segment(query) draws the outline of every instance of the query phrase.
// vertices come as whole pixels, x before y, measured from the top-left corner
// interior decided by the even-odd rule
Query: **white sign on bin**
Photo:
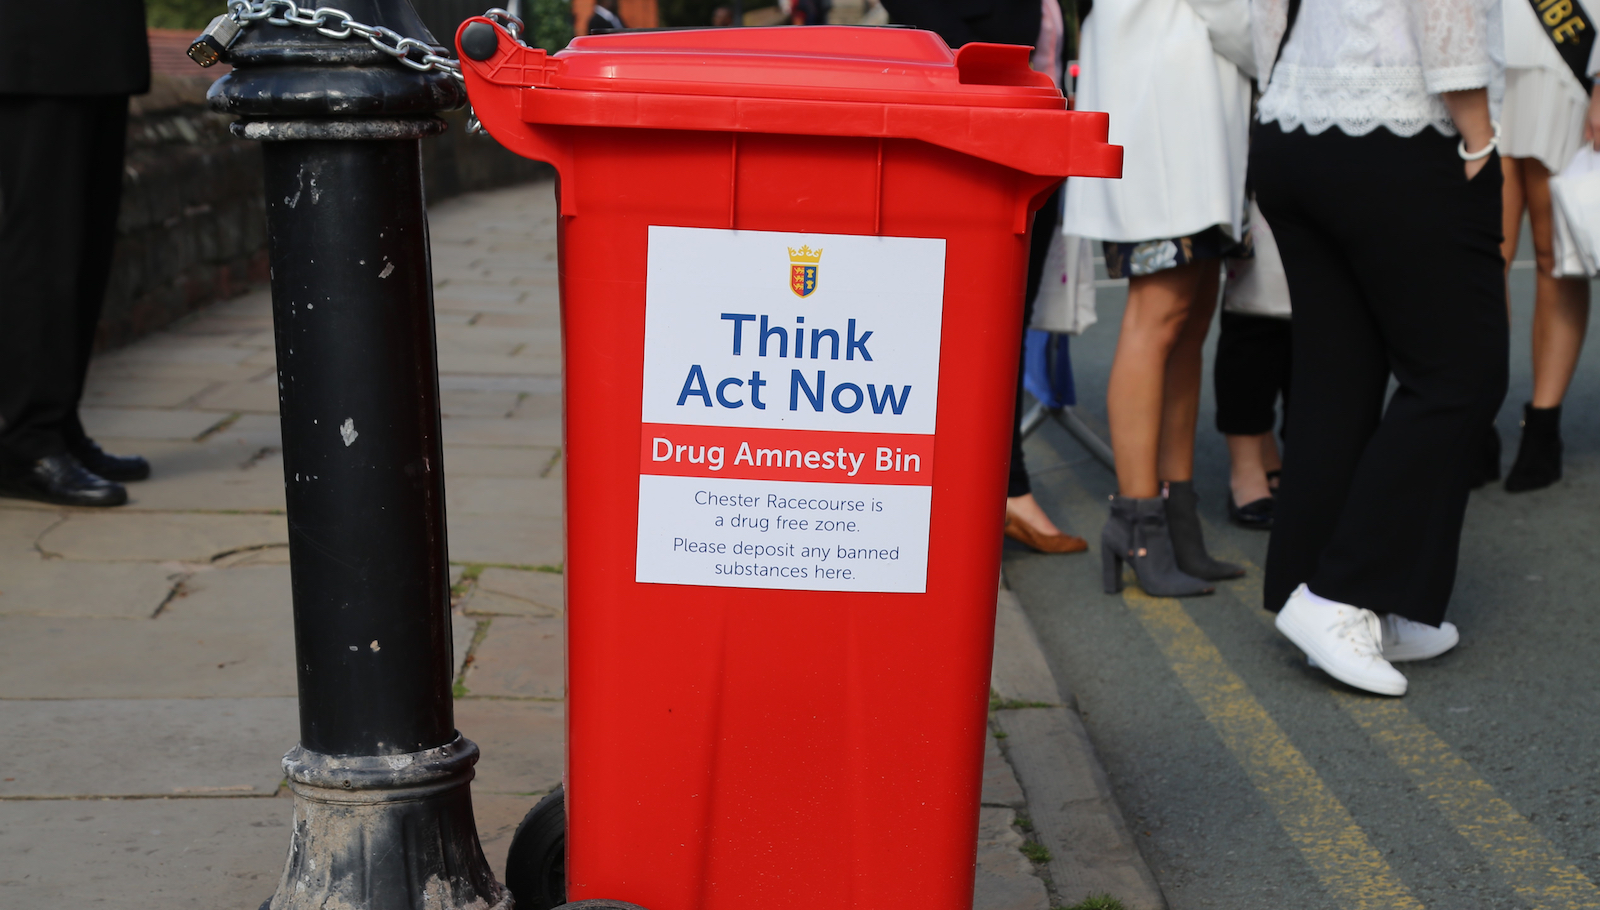
[[[781,589],[922,593],[926,585],[946,242],[938,239],[650,227],[649,238],[636,581],[654,583]]]

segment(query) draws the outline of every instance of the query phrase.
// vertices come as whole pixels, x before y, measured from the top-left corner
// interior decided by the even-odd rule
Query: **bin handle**
[[[576,216],[576,195],[571,191],[572,153],[569,131],[562,129],[531,130],[521,122],[519,97],[521,89],[535,85],[549,85],[553,76],[565,70],[565,62],[548,54],[544,49],[523,44],[498,23],[483,17],[475,17],[462,22],[456,35],[458,55],[463,64],[462,72],[479,124],[502,146],[524,158],[548,163],[556,170],[560,209],[563,216]],[[461,49],[461,36],[470,25],[484,22],[495,29],[498,40],[493,54],[484,61],[473,60]]]

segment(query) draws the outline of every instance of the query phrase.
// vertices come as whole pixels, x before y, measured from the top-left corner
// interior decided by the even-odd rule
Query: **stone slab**
[[[470,652],[479,622],[478,618],[467,616],[459,612],[453,612],[450,617],[452,638],[452,681],[459,679],[466,666],[466,660]]]
[[[562,381],[560,375],[514,375],[492,374],[487,375],[446,373],[440,376],[440,391],[510,392],[557,397],[558,402],[562,391]],[[514,317],[498,317],[487,315],[476,324],[481,325],[491,319],[509,319]]]
[[[492,391],[465,389],[446,389],[441,390],[440,404],[443,416],[455,418],[473,417],[496,418],[506,418],[515,410],[520,393],[515,391]]]
[[[537,477],[484,477],[458,476],[452,480],[447,477],[447,509],[449,515],[524,515],[559,519],[563,513],[563,486],[561,480]]]
[[[559,566],[563,562],[564,544],[564,525],[559,518],[519,515],[459,515],[447,513],[450,560],[457,563],[479,563],[522,566]]]
[[[129,619],[148,619],[172,591],[174,584],[182,575],[171,567],[145,563],[78,563],[61,560],[31,560],[25,563],[0,562],[0,615],[25,615],[59,617],[113,617]]]
[[[245,360],[253,351],[214,339],[203,339],[192,336],[186,337],[169,332],[157,332],[117,353],[123,362],[138,361],[172,363],[235,365]]]
[[[79,412],[85,428],[90,436],[96,438],[191,440],[197,438],[226,419],[227,415],[195,411],[121,408],[86,408]]]
[[[92,388],[102,384],[114,383],[129,378],[179,380],[204,380],[215,383],[252,381],[263,373],[263,369],[242,364],[199,364],[139,361],[119,358],[113,353],[92,361],[87,380],[87,387]]]
[[[166,378],[150,378],[142,376],[138,378],[124,377],[109,381],[87,383],[82,401],[84,408],[171,408],[180,406],[215,385],[210,379],[197,378],[184,379]]]
[[[173,699],[0,700],[0,726],[7,730],[7,748],[0,751],[0,801],[8,798],[202,795],[272,795],[283,778],[280,760],[298,738],[298,712],[296,698],[193,698]]]
[[[136,452],[145,456],[153,466],[151,479],[128,485],[130,500],[125,511],[233,511],[256,512],[281,511],[285,508],[282,453],[275,445],[251,445],[242,439],[213,436],[201,442],[148,441],[101,439],[110,451]]]
[[[1026,794],[1029,814],[1039,841],[1051,853],[1048,869],[1057,895],[1063,903],[1076,903],[1093,893],[1106,893],[1120,899],[1129,910],[1166,910],[1166,902],[1112,796],[1108,780],[1076,710],[1060,707],[996,711],[996,722],[1007,735],[1005,749]]]
[[[480,792],[475,785],[473,796],[474,814],[483,850],[498,880],[504,881],[506,861],[512,839],[517,827],[538,799],[538,795],[529,796]]]
[[[546,572],[532,572],[491,567],[483,570],[477,581],[474,602],[480,595],[491,594],[519,601],[545,613],[558,613],[564,611],[565,579],[561,574]],[[474,606],[470,608],[478,612],[481,608]],[[494,610],[482,610],[482,612],[499,612]]]
[[[249,447],[271,447],[281,449],[281,426],[279,418],[275,415],[255,414],[243,414],[236,419],[217,429],[206,437],[207,441],[223,444],[237,444]]]
[[[18,500],[0,499],[0,560],[36,560],[41,557],[34,544],[42,534],[65,517],[65,511],[45,505]]]
[[[559,413],[552,414],[544,413],[523,420],[519,407],[518,419],[444,418],[442,422],[445,442],[451,446],[483,445],[492,446],[526,446],[559,447],[562,443]]]
[[[457,373],[506,374],[518,375],[532,374],[560,375],[561,361],[559,357],[541,351],[524,355],[520,353],[501,355],[461,352],[441,352],[439,360],[439,370]]]
[[[74,560],[111,561],[177,561],[203,563],[228,552],[263,545],[287,543],[287,526],[284,516],[247,514],[143,513],[122,511],[96,512],[75,511],[65,520],[42,535],[38,545],[47,553]]]
[[[472,592],[469,599],[461,606],[467,614],[477,617],[500,616],[527,616],[544,617],[558,615],[562,610],[545,606],[496,592],[478,589]]]
[[[292,614],[288,609],[196,610],[194,604],[177,600],[157,619],[125,619],[0,616],[0,698],[110,698],[287,697],[296,695]]]
[[[564,658],[564,617],[517,617],[501,616],[491,620],[487,636],[474,652],[473,660],[465,676],[466,688],[471,695],[519,698],[560,699],[565,696]]]
[[[1051,704],[1067,704],[1047,663],[1035,632],[1022,609],[1020,602],[1011,591],[1001,588],[998,594],[996,629],[991,686],[1001,700]]]
[[[1024,794],[1013,770],[1003,755],[992,729],[986,735],[981,802],[983,806],[1023,809],[1026,804]]]
[[[1015,812],[1012,808],[986,808],[980,809],[973,910],[1049,910],[1050,902],[1045,883],[1033,873],[1032,863],[1019,851],[1025,840],[1014,828]]]
[[[276,415],[279,410],[279,393],[275,377],[270,377],[253,381],[224,383],[208,390],[195,401],[196,408],[214,411],[263,413]]]
[[[553,476],[552,466],[560,448],[523,446],[507,447],[446,445],[444,456],[444,467],[447,487],[459,477],[530,477]]]
[[[220,799],[58,800],[0,801],[0,906],[15,908],[91,907],[107,910],[255,910],[275,891],[290,844],[291,800],[269,797]]]
[[[527,807],[562,781],[565,753],[565,705],[559,702],[505,700],[468,697],[455,701],[456,728],[479,746],[481,754],[473,787],[474,794],[510,794],[528,797]]]

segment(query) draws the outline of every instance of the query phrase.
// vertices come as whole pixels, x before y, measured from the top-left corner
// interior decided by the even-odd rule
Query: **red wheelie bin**
[[[1003,511],[1030,216],[1065,176],[1119,176],[1122,149],[1106,144],[1106,115],[1069,112],[1049,77],[1029,70],[1026,47],[971,44],[954,53],[929,31],[839,27],[654,31],[583,37],[553,56],[526,46],[488,19],[469,20],[457,34],[470,100],[481,123],[503,146],[556,168],[565,382],[568,698],[566,887],[570,898],[620,898],[655,910],[970,909]]]

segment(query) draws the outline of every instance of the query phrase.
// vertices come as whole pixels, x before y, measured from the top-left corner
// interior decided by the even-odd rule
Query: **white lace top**
[[[1450,136],[1457,133],[1439,93],[1488,87],[1496,103],[1503,83],[1504,43],[1499,0],[1302,0],[1297,21],[1259,102],[1259,119],[1291,130],[1300,127],[1315,135],[1335,126],[1349,135],[1364,135],[1381,126],[1400,136],[1413,136],[1429,125]],[[1270,69],[1287,22],[1287,0],[1252,0],[1253,35],[1259,73]]]

